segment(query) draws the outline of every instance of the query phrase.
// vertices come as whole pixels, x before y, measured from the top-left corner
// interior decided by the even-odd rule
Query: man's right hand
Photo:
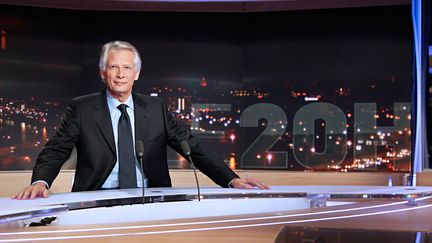
[[[33,199],[37,197],[41,197],[46,198],[48,197],[48,189],[47,189],[45,184],[41,182],[39,182],[27,187],[20,192],[11,198],[21,200],[29,199]]]

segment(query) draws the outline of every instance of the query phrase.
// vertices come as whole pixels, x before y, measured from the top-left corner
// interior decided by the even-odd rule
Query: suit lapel
[[[112,125],[107,103],[107,100],[105,91],[104,91],[98,96],[96,104],[94,104],[95,110],[93,114],[95,120],[98,126],[106,141],[114,155],[116,154],[115,144]]]
[[[141,140],[145,141],[145,140],[148,130],[149,123],[150,123],[148,106],[147,106],[146,102],[137,95],[133,93],[133,97],[135,112],[135,139],[136,141]]]

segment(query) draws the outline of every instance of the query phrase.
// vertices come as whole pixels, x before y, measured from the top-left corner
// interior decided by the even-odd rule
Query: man
[[[127,188],[144,186],[149,187],[171,187],[171,180],[168,172],[167,159],[167,145],[182,154],[180,142],[185,141],[190,145],[192,158],[198,168],[215,182],[222,187],[246,188],[258,187],[262,189],[269,188],[265,184],[253,179],[241,179],[220,160],[205,153],[198,140],[169,113],[161,100],[157,98],[139,94],[132,93],[134,82],[138,79],[141,68],[141,59],[137,49],[128,42],[118,41],[108,43],[103,46],[99,62],[100,76],[107,86],[105,91],[72,99],[60,126],[56,133],[47,143],[37,158],[32,177],[32,184],[14,196],[15,199],[32,199],[36,197],[47,197],[49,188],[58,174],[61,167],[70,155],[75,146],[77,150],[77,162],[75,176],[72,191],[83,191],[116,188]],[[144,164],[145,185],[141,185],[141,175],[139,164],[136,158],[134,145],[137,140],[142,140],[145,150],[143,158]]]

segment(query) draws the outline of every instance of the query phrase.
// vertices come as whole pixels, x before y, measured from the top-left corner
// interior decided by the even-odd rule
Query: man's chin
[[[114,96],[121,97],[129,95],[131,91],[126,89],[115,89],[113,90],[109,90],[109,91],[113,97]]]

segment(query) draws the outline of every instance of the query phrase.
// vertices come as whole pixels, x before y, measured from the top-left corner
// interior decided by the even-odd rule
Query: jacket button
[[[110,162],[113,164],[117,163],[116,162],[116,160],[115,159]]]

